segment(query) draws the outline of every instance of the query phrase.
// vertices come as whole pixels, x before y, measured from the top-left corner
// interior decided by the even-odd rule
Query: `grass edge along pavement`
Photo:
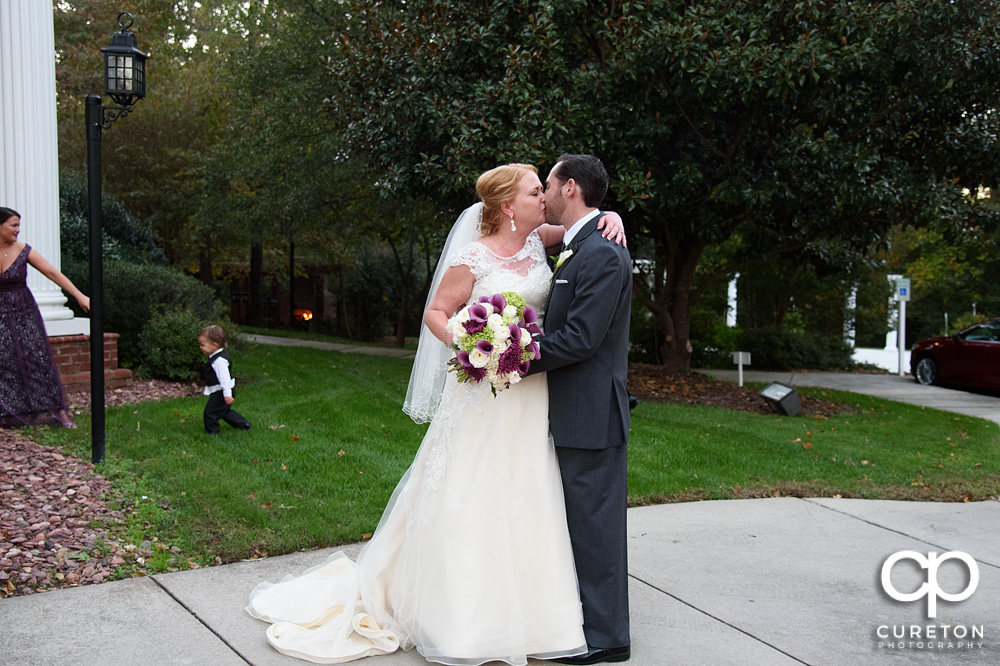
[[[261,345],[234,356],[236,405],[255,425],[249,433],[227,429],[214,438],[202,433],[203,397],[177,398],[111,408],[107,416],[109,461],[96,469],[110,479],[113,495],[128,517],[115,537],[126,545],[160,544],[135,572],[157,572],[355,542],[371,534],[396,483],[411,461],[427,427],[413,424],[400,409],[412,362],[393,358]],[[802,389],[815,397],[847,403],[852,411],[824,418],[767,416],[708,407],[642,403],[633,411],[629,480],[631,504],[784,495],[968,501],[997,496],[1000,428],[987,421],[853,394],[821,389]],[[86,458],[89,453],[89,419],[81,417],[78,429],[38,429],[31,434],[38,441]]]

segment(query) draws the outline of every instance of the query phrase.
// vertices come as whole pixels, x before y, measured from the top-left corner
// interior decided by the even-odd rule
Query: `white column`
[[[741,274],[737,272],[730,281],[728,287],[726,322],[727,327],[734,328],[737,326],[737,282]]]
[[[60,265],[58,166],[53,9],[51,0],[0,0],[0,205],[15,209],[21,214],[21,233],[18,239],[27,243],[58,269]],[[86,334],[89,330],[88,319],[74,319],[60,288],[33,269],[29,269],[28,284],[39,306],[49,335]],[[85,138],[81,122],[81,142]]]

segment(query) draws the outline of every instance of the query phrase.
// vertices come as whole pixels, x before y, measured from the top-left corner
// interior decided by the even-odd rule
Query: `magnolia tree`
[[[471,202],[474,179],[486,168],[514,160],[548,167],[561,152],[590,152],[603,158],[613,185],[605,206],[618,208],[626,219],[637,264],[634,294],[656,318],[664,340],[659,356],[671,370],[688,365],[690,307],[715,282],[746,266],[783,253],[833,248],[838,257],[854,257],[882,241],[892,224],[955,226],[985,224],[993,213],[971,205],[963,192],[998,182],[997,132],[1000,8],[989,0],[904,0],[894,3],[816,0],[588,2],[574,0],[485,2],[418,0],[374,2],[288,0],[282,4],[313,26],[327,26],[314,60],[326,70],[324,100],[343,137],[344,152],[365,158],[374,186],[385,192],[435,198],[444,209]]]

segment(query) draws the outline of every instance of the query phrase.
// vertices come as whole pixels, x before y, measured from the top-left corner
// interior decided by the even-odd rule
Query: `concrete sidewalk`
[[[628,511],[630,592],[633,666],[688,664],[695,666],[762,665],[1000,664],[1000,502],[956,504],[856,500],[776,498],[703,502],[635,508]],[[288,665],[302,663],[275,652],[264,639],[265,625],[243,611],[252,587],[323,561],[332,550],[301,553],[223,566],[55,591],[0,601],[0,661],[4,666],[218,665]],[[887,557],[902,549],[922,553],[961,550],[978,561],[979,587],[968,600],[952,603],[938,600],[936,619],[928,620],[926,598],[908,604],[892,600],[880,587],[880,570]],[[917,590],[928,577],[906,560],[893,569],[892,582],[902,593]],[[940,588],[955,594],[967,586],[969,574],[953,560],[938,570]],[[372,658],[366,663],[387,666],[428,663],[414,652]],[[910,627],[934,626],[935,640],[879,638]],[[972,627],[982,627],[983,636],[971,641]],[[344,548],[353,558],[361,548],[358,544]]]
[[[905,403],[978,417],[1000,423],[1000,398],[993,395],[937,386],[924,386],[917,383],[912,377],[884,374],[749,371],[743,370],[744,382],[779,382],[791,386],[820,387],[865,394]],[[738,370],[698,370],[696,371],[732,383],[738,382]]]

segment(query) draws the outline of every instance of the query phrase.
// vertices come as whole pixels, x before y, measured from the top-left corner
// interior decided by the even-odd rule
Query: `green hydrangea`
[[[517,292],[502,292],[502,294],[506,300],[507,305],[514,305],[517,309],[516,319],[511,320],[515,322],[520,321],[523,316],[524,307],[526,306],[526,302]]]
[[[493,332],[487,327],[478,333],[472,334],[458,340],[459,346],[465,351],[471,353],[478,341],[483,340],[493,342]]]

